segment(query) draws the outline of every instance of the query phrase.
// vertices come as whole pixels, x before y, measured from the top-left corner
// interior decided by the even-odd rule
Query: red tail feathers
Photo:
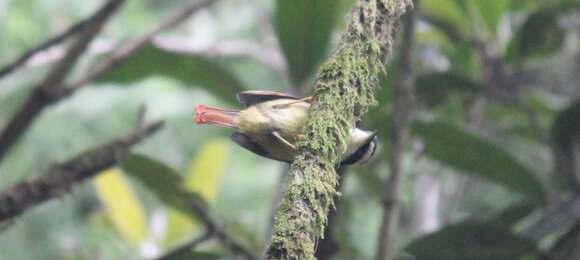
[[[209,124],[219,126],[232,128],[236,128],[235,119],[240,111],[233,110],[216,108],[210,107],[203,105],[198,105],[194,107],[195,111],[195,116],[194,121],[198,124]]]

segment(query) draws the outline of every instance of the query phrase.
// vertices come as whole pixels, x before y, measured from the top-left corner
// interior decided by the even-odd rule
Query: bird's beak
[[[370,140],[372,140],[378,137],[377,136],[378,131],[372,131],[370,136],[369,139]]]
[[[210,107],[203,105],[197,105],[195,108],[195,116],[194,121],[198,124],[208,124],[225,127],[232,128],[237,128],[237,125],[235,123],[235,119],[240,111],[235,110],[225,109]]]

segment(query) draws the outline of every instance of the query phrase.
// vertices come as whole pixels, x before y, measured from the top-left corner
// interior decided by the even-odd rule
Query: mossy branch
[[[307,140],[298,144],[299,154],[291,166],[285,195],[275,216],[274,233],[271,243],[266,253],[266,259],[314,259],[316,241],[322,236],[327,220],[328,209],[333,205],[334,197],[338,195],[335,188],[339,181],[336,173],[335,168],[345,150],[349,131],[375,101],[373,93],[378,82],[378,76],[383,70],[384,62],[391,52],[394,34],[401,16],[412,4],[412,0],[358,0],[353,9],[346,31],[333,55],[320,67],[315,84],[315,101],[311,107],[308,121],[303,130]]]

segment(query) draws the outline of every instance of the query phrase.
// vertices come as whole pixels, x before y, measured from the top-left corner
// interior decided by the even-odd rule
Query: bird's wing
[[[254,141],[248,136],[244,134],[237,132],[235,132],[230,135],[231,140],[232,140],[239,145],[244,148],[258,155],[271,159],[275,160],[289,163],[289,161],[285,159],[276,157],[267,151],[259,144]]]
[[[250,91],[244,91],[237,93],[236,97],[238,101],[242,104],[246,106],[251,106],[260,103],[273,100],[280,99],[299,99],[296,97],[288,94],[277,92],[271,91],[254,90]]]

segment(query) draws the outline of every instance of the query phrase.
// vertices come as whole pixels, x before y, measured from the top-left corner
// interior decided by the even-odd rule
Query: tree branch
[[[195,12],[217,1],[215,0],[191,0],[188,4],[180,8],[174,13],[170,15],[163,20],[153,29],[149,32],[139,37],[120,45],[103,61],[93,66],[93,69],[84,76],[70,83],[67,87],[68,91],[73,91],[96,79],[113,68],[117,65],[125,60],[135,52],[149,43],[158,34],[183,22],[191,16]]]
[[[10,220],[37,205],[52,199],[60,197],[69,192],[73,186],[94,176],[98,173],[122,161],[127,155],[131,147],[155,132],[162,126],[161,122],[143,125],[140,121],[138,127],[130,134],[100,147],[83,153],[65,162],[54,165],[43,174],[17,184],[6,190],[0,194],[0,224]]]
[[[107,20],[111,13],[113,13],[117,7],[122,1],[108,1],[104,6],[99,9],[96,13],[86,19],[74,24],[65,31],[47,40],[39,45],[28,50],[12,62],[4,66],[0,71],[0,79],[1,79],[22,66],[32,57],[36,54],[62,42],[68,38],[74,35],[84,31],[105,20]]]
[[[570,247],[569,249],[570,245],[574,241],[578,241],[578,237],[580,236],[580,222],[576,221],[571,228],[558,238],[556,242],[554,243],[546,254],[538,260],[552,260],[563,259],[574,256],[576,256],[571,259],[579,259],[580,255],[580,248],[576,248],[574,252]]]
[[[254,255],[239,242],[227,233],[225,231],[211,216],[206,206],[202,201],[196,200],[192,200],[189,205],[189,209],[205,227],[205,231],[201,236],[193,238],[193,239],[167,252],[157,259],[172,259],[175,257],[192,249],[200,243],[207,240],[215,237],[227,248],[234,253],[241,255],[244,259],[251,260],[257,259]]]
[[[187,19],[189,15],[215,1],[211,0],[205,0],[197,1],[193,0],[188,4],[171,15],[164,20],[154,29],[140,37],[125,43],[120,46],[111,54],[109,58],[93,66],[94,69],[79,79],[67,85],[63,84],[63,79],[50,75],[42,82],[35,87],[30,95],[0,134],[0,162],[8,151],[20,138],[26,131],[34,120],[46,107],[67,97],[83,86],[99,77],[119,63],[123,61],[136,51],[147,44],[156,34],[180,23]],[[61,65],[69,68],[73,65],[68,62],[66,56],[56,67],[54,75],[62,73]],[[73,51],[68,51],[67,56],[72,55]],[[118,2],[125,0],[110,0]],[[81,53],[76,53],[77,57]]]
[[[191,209],[195,212],[198,218],[203,224],[207,230],[208,233],[215,237],[225,246],[235,253],[242,255],[245,259],[250,260],[256,259],[256,257],[239,242],[235,239],[227,234],[223,229],[210,215],[206,207],[195,201],[191,203]]]
[[[195,237],[189,241],[175,248],[156,258],[153,259],[158,260],[165,260],[178,259],[181,255],[191,251],[192,250],[200,244],[210,239],[214,235],[208,232],[204,232],[199,236]]]
[[[393,86],[393,94],[394,100],[392,124],[389,137],[391,151],[389,159],[390,173],[382,198],[383,202],[383,217],[379,237],[376,256],[378,260],[390,260],[394,258],[400,212],[400,193],[402,182],[402,176],[404,172],[402,165],[405,146],[408,138],[408,127],[411,107],[412,89],[414,83],[413,60],[415,23],[416,19],[415,14],[415,10],[411,10],[405,17],[401,54],[400,60],[398,66],[399,68],[396,80]]]
[[[412,3],[410,0],[359,0],[355,5],[348,24],[347,30],[333,55],[320,67],[315,84],[315,99],[310,109],[309,117],[303,130],[304,141],[298,143],[299,153],[291,166],[285,195],[276,213],[273,238],[266,253],[266,259],[314,259],[314,249],[316,242],[323,234],[327,219],[327,214],[337,193],[335,188],[338,183],[338,177],[334,169],[346,147],[348,135],[354,124],[367,110],[369,106],[375,104],[374,91],[378,81],[378,75],[383,69],[386,57],[390,55],[393,42],[392,38],[400,17]]]
[[[46,106],[57,101],[64,95],[62,85],[67,75],[88,45],[103,26],[121,5],[126,0],[109,0],[101,10],[99,15],[95,15],[96,19],[92,20],[84,26],[82,31],[78,34],[77,38],[68,49],[63,59],[59,61],[42,81],[34,87],[28,98],[21,107],[14,115],[0,134],[0,161],[4,158],[9,149],[18,141],[34,120]]]
[[[242,39],[226,40],[209,43],[199,44],[192,44],[182,37],[156,37],[154,41],[157,45],[166,49],[197,54],[202,54],[211,57],[247,57],[270,67],[282,75],[282,74],[287,72],[286,64],[282,53],[277,48],[247,40]]]

